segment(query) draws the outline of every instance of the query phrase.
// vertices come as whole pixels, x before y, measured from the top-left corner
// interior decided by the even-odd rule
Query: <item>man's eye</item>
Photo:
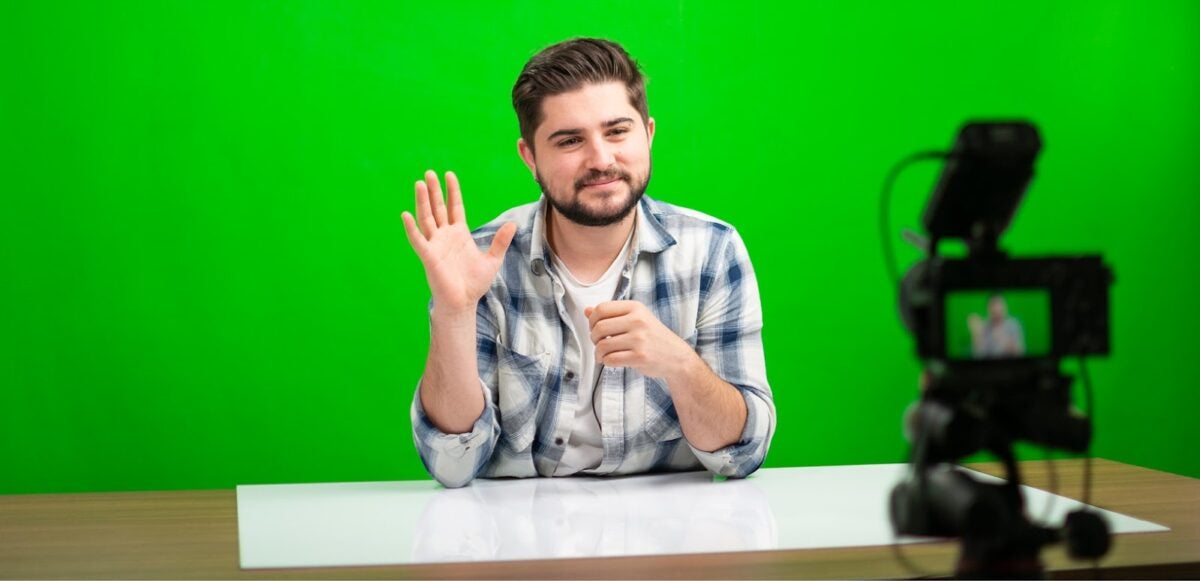
[[[614,128],[614,129],[610,131],[610,135],[618,135],[626,133],[629,131],[628,128],[620,127],[622,128]]]
[[[580,139],[576,137],[565,139],[556,144],[560,147],[568,147],[576,144],[580,142]]]

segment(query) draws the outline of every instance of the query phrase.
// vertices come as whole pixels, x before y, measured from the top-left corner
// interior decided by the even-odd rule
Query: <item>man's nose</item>
[[[592,141],[587,160],[590,169],[594,169],[598,171],[604,171],[613,166],[616,160],[616,147],[602,140]]]

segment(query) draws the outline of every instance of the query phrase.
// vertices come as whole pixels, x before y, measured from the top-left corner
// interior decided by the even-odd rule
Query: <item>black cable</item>
[[[890,212],[891,196],[894,184],[900,173],[909,166],[917,162],[932,159],[944,159],[949,156],[946,152],[938,150],[927,150],[914,153],[902,159],[893,166],[885,178],[880,199],[880,229],[885,265],[890,281],[898,294],[900,278],[891,236]],[[922,570],[905,555],[900,544],[894,528],[891,546],[895,559],[918,579],[932,578],[934,574]],[[924,465],[926,444],[924,432],[917,432],[916,438],[909,450],[911,464],[919,466]],[[918,477],[917,486],[923,485]]]
[[[912,475],[921,495],[925,494],[924,489],[925,481],[919,472],[926,464],[929,446],[928,431],[914,428],[914,440],[910,446],[908,463],[915,468]],[[893,525],[891,549],[895,558],[911,575],[911,579],[930,579],[942,576],[922,569],[909,559],[903,550],[896,530]],[[914,408],[913,415],[917,414],[919,408]],[[919,420],[913,419],[914,423],[919,424]],[[905,421],[909,420],[906,414]]]
[[[895,558],[901,565],[905,567],[912,576],[911,579],[932,579],[936,577],[934,573],[926,571],[920,568],[905,555],[897,538],[893,533],[893,541],[891,545],[892,551]]]
[[[1053,508],[1056,504],[1058,489],[1058,481],[1056,467],[1051,450],[1050,448],[1044,448],[1045,454],[1045,461],[1049,479],[1049,490],[1050,494],[1043,512],[1041,519],[1043,523],[1048,523]]]
[[[887,175],[884,182],[880,200],[880,225],[885,265],[892,285],[898,289],[900,282],[899,268],[896,264],[895,253],[892,242],[890,218],[890,207],[892,190],[895,182],[901,172],[909,166],[916,162],[932,159],[946,159],[949,154],[943,151],[933,150],[927,150],[914,153],[904,158],[894,165]]]
[[[1092,434],[1085,452],[1083,478],[1083,501],[1086,511],[1091,505],[1092,463],[1091,445],[1095,438],[1095,416],[1093,387],[1088,373],[1085,359],[1081,356],[1079,360],[1080,373],[1084,388],[1085,413],[1091,425]],[[1092,561],[1093,579],[1102,579],[1098,557]]]
[[[1092,461],[1091,444],[1094,440],[1096,431],[1094,402],[1093,389],[1084,358],[1080,356],[1079,360],[1080,374],[1083,382],[1085,403],[1085,413],[1091,425],[1092,436],[1089,440],[1088,448],[1084,451],[1083,501],[1085,505],[1091,505],[1090,501],[1092,474]]]

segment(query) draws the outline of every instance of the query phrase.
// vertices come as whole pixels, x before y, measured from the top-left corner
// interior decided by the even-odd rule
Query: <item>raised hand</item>
[[[984,321],[982,317],[975,313],[970,313],[967,318],[967,322],[968,328],[972,336],[977,339],[982,335],[984,328]]]
[[[415,182],[416,217],[406,211],[401,214],[408,240],[422,262],[433,298],[435,311],[446,313],[474,313],[476,303],[487,292],[499,269],[504,255],[516,232],[516,225],[510,222],[505,224],[496,232],[489,250],[483,253],[478,249],[467,224],[460,186],[454,172],[446,172],[447,197],[444,201],[441,187],[436,173],[431,170],[425,173],[424,179]]]

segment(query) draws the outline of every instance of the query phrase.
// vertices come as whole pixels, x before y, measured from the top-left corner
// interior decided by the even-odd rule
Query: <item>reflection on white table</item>
[[[764,469],[743,480],[722,480],[704,471],[613,478],[582,477],[476,481],[466,488],[447,490],[430,481],[238,486],[237,495],[240,555],[242,568],[335,566],[672,554],[884,545],[894,542],[887,516],[887,494],[906,467],[902,464]],[[1061,523],[1066,513],[1082,504],[1026,486],[1028,513],[1051,524]],[[1103,510],[1115,533],[1162,531],[1166,527]]]
[[[412,562],[530,559],[562,557],[637,555],[749,550],[775,547],[778,533],[766,497],[753,480],[714,482],[710,472],[687,473],[619,478],[535,479],[504,481],[482,481],[466,488],[446,491],[432,497],[419,518],[412,553]]]

